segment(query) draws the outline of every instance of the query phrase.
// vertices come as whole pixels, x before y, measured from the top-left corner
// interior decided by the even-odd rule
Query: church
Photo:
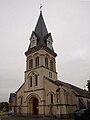
[[[10,109],[13,110],[16,115],[25,116],[41,116],[48,117],[52,116],[56,118],[64,119],[73,118],[73,114],[75,111],[76,110],[90,107],[90,96],[89,92],[78,87],[62,81],[60,80],[58,80],[56,68],[56,59],[57,53],[55,53],[53,46],[53,39],[51,33],[48,33],[47,27],[46,27],[42,12],[41,10],[40,13],[40,14],[35,28],[31,35],[30,39],[30,43],[28,48],[26,52],[25,51],[26,61],[26,67],[24,81],[20,88],[14,93],[10,93],[9,101],[10,105]]]

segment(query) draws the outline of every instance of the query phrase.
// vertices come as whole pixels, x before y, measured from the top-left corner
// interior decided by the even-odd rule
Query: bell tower
[[[30,43],[28,49],[25,53],[26,57],[26,65],[25,78],[25,82],[27,85],[26,89],[27,89],[29,85],[30,89],[35,89],[40,88],[38,89],[42,88],[44,83],[43,82],[44,77],[46,77],[54,81],[57,80],[56,63],[55,57],[58,55],[54,52],[54,51],[52,43],[53,43],[53,39],[52,38],[51,33],[48,33],[43,17],[42,12],[41,10],[40,13],[34,32],[33,30],[31,36],[29,40],[30,40]]]

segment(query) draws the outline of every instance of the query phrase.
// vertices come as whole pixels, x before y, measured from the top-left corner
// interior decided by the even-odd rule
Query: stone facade
[[[81,89],[77,87],[59,80],[57,80],[56,64],[56,60],[55,60],[57,55],[54,51],[52,44],[53,40],[52,41],[51,33],[48,34],[43,18],[42,13],[41,11],[40,14],[34,33],[33,31],[32,34],[30,38],[30,44],[28,49],[25,54],[26,56],[26,65],[25,78],[24,82],[21,86],[16,92],[14,97],[12,96],[11,96],[9,101],[12,108],[14,108],[14,111],[16,115],[30,116],[34,115],[43,116],[53,116],[57,118],[66,118],[66,119],[71,117],[72,119],[74,111],[81,108],[88,108],[88,106],[87,101],[89,104],[90,100],[90,96],[87,91]],[[11,100],[12,98],[12,102]]]

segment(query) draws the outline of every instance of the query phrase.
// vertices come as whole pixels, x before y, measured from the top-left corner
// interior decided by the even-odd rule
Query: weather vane
[[[40,12],[42,12],[42,3],[40,6]]]

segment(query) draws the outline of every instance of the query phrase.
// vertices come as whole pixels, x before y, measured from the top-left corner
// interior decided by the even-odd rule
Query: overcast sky
[[[84,89],[88,79],[90,75],[90,1],[88,0],[0,0],[0,102],[3,101],[8,101],[9,96],[10,92],[15,92],[21,85],[24,81],[25,62],[26,58],[24,54],[27,49],[29,45],[29,39],[31,34],[34,29],[37,22],[37,20],[39,16],[39,9],[41,3],[43,6],[43,16],[49,33],[50,32],[51,32],[53,39],[53,43],[54,49],[57,54],[56,63],[57,65],[58,79],[72,84]]]

